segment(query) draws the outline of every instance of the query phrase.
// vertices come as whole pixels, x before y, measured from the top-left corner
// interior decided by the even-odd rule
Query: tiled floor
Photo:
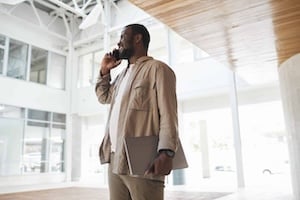
[[[26,192],[13,193],[9,194],[4,194],[0,195],[0,200],[108,200],[108,193],[107,189],[99,188],[93,188],[73,187],[68,188],[56,189],[45,190]],[[167,200],[211,200],[216,199],[220,197],[228,195],[230,193],[215,192],[211,192],[179,191],[166,191],[165,198]]]

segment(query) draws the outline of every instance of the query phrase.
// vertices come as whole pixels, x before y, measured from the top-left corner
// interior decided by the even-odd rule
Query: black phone
[[[112,56],[117,60],[120,60],[120,54],[118,49],[114,49],[112,52]]]

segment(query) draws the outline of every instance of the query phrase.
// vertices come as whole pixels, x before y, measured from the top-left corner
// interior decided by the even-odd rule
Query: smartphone
[[[114,49],[112,52],[112,56],[117,60],[120,60],[120,54],[118,49]]]

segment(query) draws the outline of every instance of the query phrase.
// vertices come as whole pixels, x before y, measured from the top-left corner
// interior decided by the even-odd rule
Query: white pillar
[[[207,133],[207,124],[205,120],[200,120],[199,124],[200,126],[200,143],[202,164],[202,174],[203,178],[209,178],[210,176],[209,156],[208,140]]]
[[[279,70],[279,77],[281,93],[285,119],[286,126],[288,137],[287,136],[289,149],[291,170],[292,186],[295,200],[300,200],[300,54],[296,54],[296,55],[290,58],[280,65]]]
[[[238,101],[237,89],[236,85],[235,72],[231,71],[229,71],[229,80],[231,85],[230,88],[230,99],[232,115],[233,128],[234,132],[234,137],[235,155],[236,159],[237,177],[237,183],[239,188],[245,188],[244,171],[243,167],[242,148],[240,130],[239,118]]]
[[[71,148],[72,146],[71,165],[71,181],[80,181],[82,176],[82,131],[82,118],[79,116],[74,114],[72,117],[72,141]]]
[[[105,0],[104,3],[104,12],[105,20],[106,24],[104,30],[104,48],[105,52],[107,52],[111,51],[111,39],[110,35],[109,30],[111,26],[111,5],[109,1],[107,0]]]

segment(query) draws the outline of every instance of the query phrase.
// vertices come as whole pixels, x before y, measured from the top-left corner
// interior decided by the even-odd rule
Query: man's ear
[[[142,41],[142,35],[140,34],[136,34],[135,37],[135,43],[143,42]]]

